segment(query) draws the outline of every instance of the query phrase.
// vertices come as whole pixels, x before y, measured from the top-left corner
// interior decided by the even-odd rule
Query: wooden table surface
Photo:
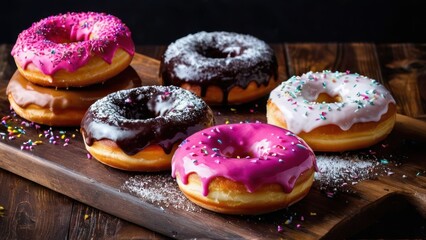
[[[44,239],[165,239],[171,237],[180,237],[171,235],[167,236],[121,219],[73,199],[8,171],[0,168],[0,239],[31,239],[35,238]],[[398,104],[398,112],[403,119],[406,116],[426,122],[426,44],[409,44],[337,43],[274,43],[273,46],[278,56],[283,62],[283,79],[293,75],[298,75],[308,71],[320,71],[324,69],[357,72],[378,80],[391,90]],[[391,219],[407,222],[401,231],[417,231],[415,236],[426,237],[425,213],[426,207],[420,203],[416,208],[421,214],[420,218],[411,211],[398,211],[399,215]],[[11,45],[3,44],[0,47],[0,81],[8,81],[17,68],[10,55]],[[137,52],[159,60],[166,46],[138,46]],[[370,237],[390,236],[385,234],[387,226],[375,224],[374,228],[363,227],[368,230],[357,236]],[[295,226],[289,233],[283,232],[281,238],[296,238],[304,235],[309,229],[298,230]],[[426,194],[426,181],[421,176],[413,182],[414,188],[419,188],[420,194]],[[421,175],[426,172],[426,168],[415,170]],[[420,229],[409,229],[410,225],[420,225]],[[333,233],[324,236],[331,238],[336,237]],[[318,238],[325,235],[311,235],[309,237]],[[334,223],[338,225],[345,227],[345,223]],[[426,131],[419,134],[426,137]],[[237,106],[230,111],[239,110]],[[338,233],[342,234],[342,230],[333,232]],[[426,128],[419,127],[421,132]],[[5,89],[0,89],[3,95]]]

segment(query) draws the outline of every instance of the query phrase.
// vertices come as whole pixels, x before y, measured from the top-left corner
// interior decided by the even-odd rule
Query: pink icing
[[[182,183],[187,184],[189,174],[194,173],[198,174],[202,182],[204,196],[208,196],[208,186],[211,180],[216,177],[224,177],[233,181],[243,183],[248,191],[252,192],[263,185],[277,183],[281,185],[286,193],[291,192],[299,176],[304,172],[316,166],[316,158],[310,147],[300,138],[291,132],[282,128],[262,123],[239,123],[214,126],[195,133],[182,142],[172,158],[172,176],[175,177],[178,172]]]
[[[84,13],[70,13],[53,16],[44,19],[34,24],[28,29],[19,34],[17,41],[13,48],[11,53],[14,57],[16,61],[24,70],[31,62],[46,75],[52,75],[58,70],[62,69],[72,72],[86,64],[93,55],[99,56],[105,61],[110,64],[116,50],[121,48],[133,56],[135,50],[130,31],[124,23],[116,17],[102,13],[88,12]]]

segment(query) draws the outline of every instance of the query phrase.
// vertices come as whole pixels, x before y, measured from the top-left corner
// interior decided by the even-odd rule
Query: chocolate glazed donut
[[[160,73],[165,85],[172,85],[181,86],[185,83],[201,87],[199,94],[203,99],[206,97],[208,87],[213,86],[219,87],[223,93],[222,104],[235,104],[232,102],[228,102],[230,90],[235,87],[246,89],[251,82],[256,82],[258,87],[262,85],[265,87],[272,81],[277,82],[278,78],[276,57],[272,49],[264,42],[252,36],[227,32],[200,32],[195,34],[184,37],[169,45],[163,56]],[[249,100],[261,97],[270,91],[267,90],[259,93],[249,93],[258,95],[251,96]],[[212,103],[205,99],[208,104]]]
[[[213,114],[211,110],[203,100],[191,92],[175,86],[145,86],[137,88],[115,92],[94,103],[85,114],[81,124],[81,129],[87,149],[96,159],[110,166],[126,170],[139,171],[149,171],[170,169],[171,158],[178,144],[188,136],[204,128],[214,124]],[[163,149],[141,160],[137,154],[153,146]],[[108,155],[108,151],[119,152],[120,164],[112,163],[110,159],[116,157]],[[150,165],[158,159],[162,161],[161,166],[144,166],[144,161]],[[101,143],[106,151],[96,152],[95,148]]]

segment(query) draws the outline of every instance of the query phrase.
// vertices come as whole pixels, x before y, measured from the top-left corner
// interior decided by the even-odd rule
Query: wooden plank
[[[0,53],[2,53],[0,56],[0,79],[6,79],[10,78],[10,77],[16,69],[16,67],[14,64],[13,59],[10,54],[9,54],[13,46],[5,44],[0,44]]]
[[[367,43],[349,43],[345,44],[341,43],[335,43],[313,44],[309,43],[301,44],[298,43],[294,44],[286,44],[287,59],[289,75],[300,75],[306,72],[311,71],[315,72],[324,70],[339,71],[346,72],[344,71],[356,72],[358,73],[380,81],[382,79],[380,70],[380,66],[377,58],[375,45]]]
[[[377,48],[384,80],[386,86],[393,92],[397,102],[400,102],[398,110],[401,114],[426,120],[426,44],[379,44]]]
[[[72,203],[70,199],[58,193],[49,190],[37,184],[21,178],[17,178],[12,174],[0,168],[0,181],[1,185],[0,190],[2,193],[0,196],[0,203],[4,208],[5,217],[0,217],[0,238],[5,239],[32,239],[36,236],[41,239],[60,239],[68,235],[69,222],[72,209]],[[44,211],[49,208],[48,212]]]
[[[110,214],[145,227],[170,237],[183,238],[251,239],[256,238],[264,238],[315,239],[323,236],[342,221],[349,221],[359,213],[370,209],[371,204],[390,193],[394,193],[404,183],[410,186],[403,189],[420,207],[425,203],[414,192],[424,192],[425,179],[416,177],[416,172],[426,168],[424,158],[426,149],[406,144],[418,141],[423,134],[407,131],[404,122],[400,122],[390,137],[383,143],[366,150],[371,156],[379,158],[393,156],[389,162],[402,162],[402,166],[392,166],[399,168],[395,172],[399,174],[407,174],[408,178],[396,177],[384,175],[376,180],[360,181],[347,192],[343,192],[330,196],[317,182],[306,198],[287,209],[260,216],[228,216],[201,209],[193,205],[181,195],[168,172],[148,174],[125,172],[110,168],[92,159],[87,159],[81,137],[75,128],[62,129],[43,127],[38,128],[24,125],[25,133],[14,139],[6,139],[0,141],[0,167],[29,179]],[[277,44],[274,48],[277,52],[283,80],[293,74],[322,67],[333,68],[343,71],[349,69],[381,80],[381,74],[378,63],[374,45],[368,44],[318,44],[291,44],[284,46]],[[267,97],[254,102],[235,107],[214,107],[217,123],[249,121],[265,121],[265,108]],[[152,190],[151,194],[165,194],[166,200],[156,201],[150,196],[142,196],[123,187],[133,179],[146,185],[140,191]],[[154,77],[158,71],[158,61],[142,56],[143,60],[136,59],[133,64],[146,64],[133,67],[145,71],[141,76]],[[0,109],[3,116],[12,115],[7,122],[8,126],[13,128],[21,126],[22,119],[10,114],[7,101],[2,94]],[[44,137],[45,132],[57,136],[63,135],[72,141],[64,147],[60,139],[56,145],[48,143]],[[35,146],[32,151],[20,150],[22,144],[30,139],[43,141],[43,144]],[[4,89],[8,79],[0,80],[0,89]],[[382,191],[368,191],[370,184],[374,186]],[[160,50],[152,50],[153,55],[161,55]],[[414,155],[404,155],[408,148]],[[387,191],[383,189],[383,185],[389,186]],[[176,205],[175,199],[183,199]],[[340,152],[332,156],[341,157]],[[370,150],[378,153],[373,156]],[[147,82],[155,82],[154,78]],[[362,151],[356,154],[363,155]]]
[[[70,239],[153,239],[151,240],[160,239],[167,239],[167,238],[156,233],[110,215],[96,209],[91,208],[83,204],[75,203],[73,207],[73,213],[71,216],[70,231],[68,237]]]

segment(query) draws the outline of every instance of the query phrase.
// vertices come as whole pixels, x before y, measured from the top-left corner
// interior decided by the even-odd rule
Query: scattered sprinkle
[[[5,215],[5,209],[1,204],[0,206],[0,217],[4,217]]]
[[[19,139],[21,142],[20,149],[24,151],[31,151],[35,150],[35,147],[42,144],[47,143],[55,145],[61,145],[65,147],[72,143],[71,142],[67,132],[63,130],[55,130],[51,127],[41,126],[33,122],[29,122],[24,120],[17,116],[15,112],[11,109],[11,114],[6,116],[2,117],[1,123],[6,132],[0,131],[0,139],[5,140],[9,140],[14,141]],[[35,135],[35,139],[28,139],[27,132],[31,132],[31,135]],[[72,138],[75,138],[75,134],[72,134]]]

